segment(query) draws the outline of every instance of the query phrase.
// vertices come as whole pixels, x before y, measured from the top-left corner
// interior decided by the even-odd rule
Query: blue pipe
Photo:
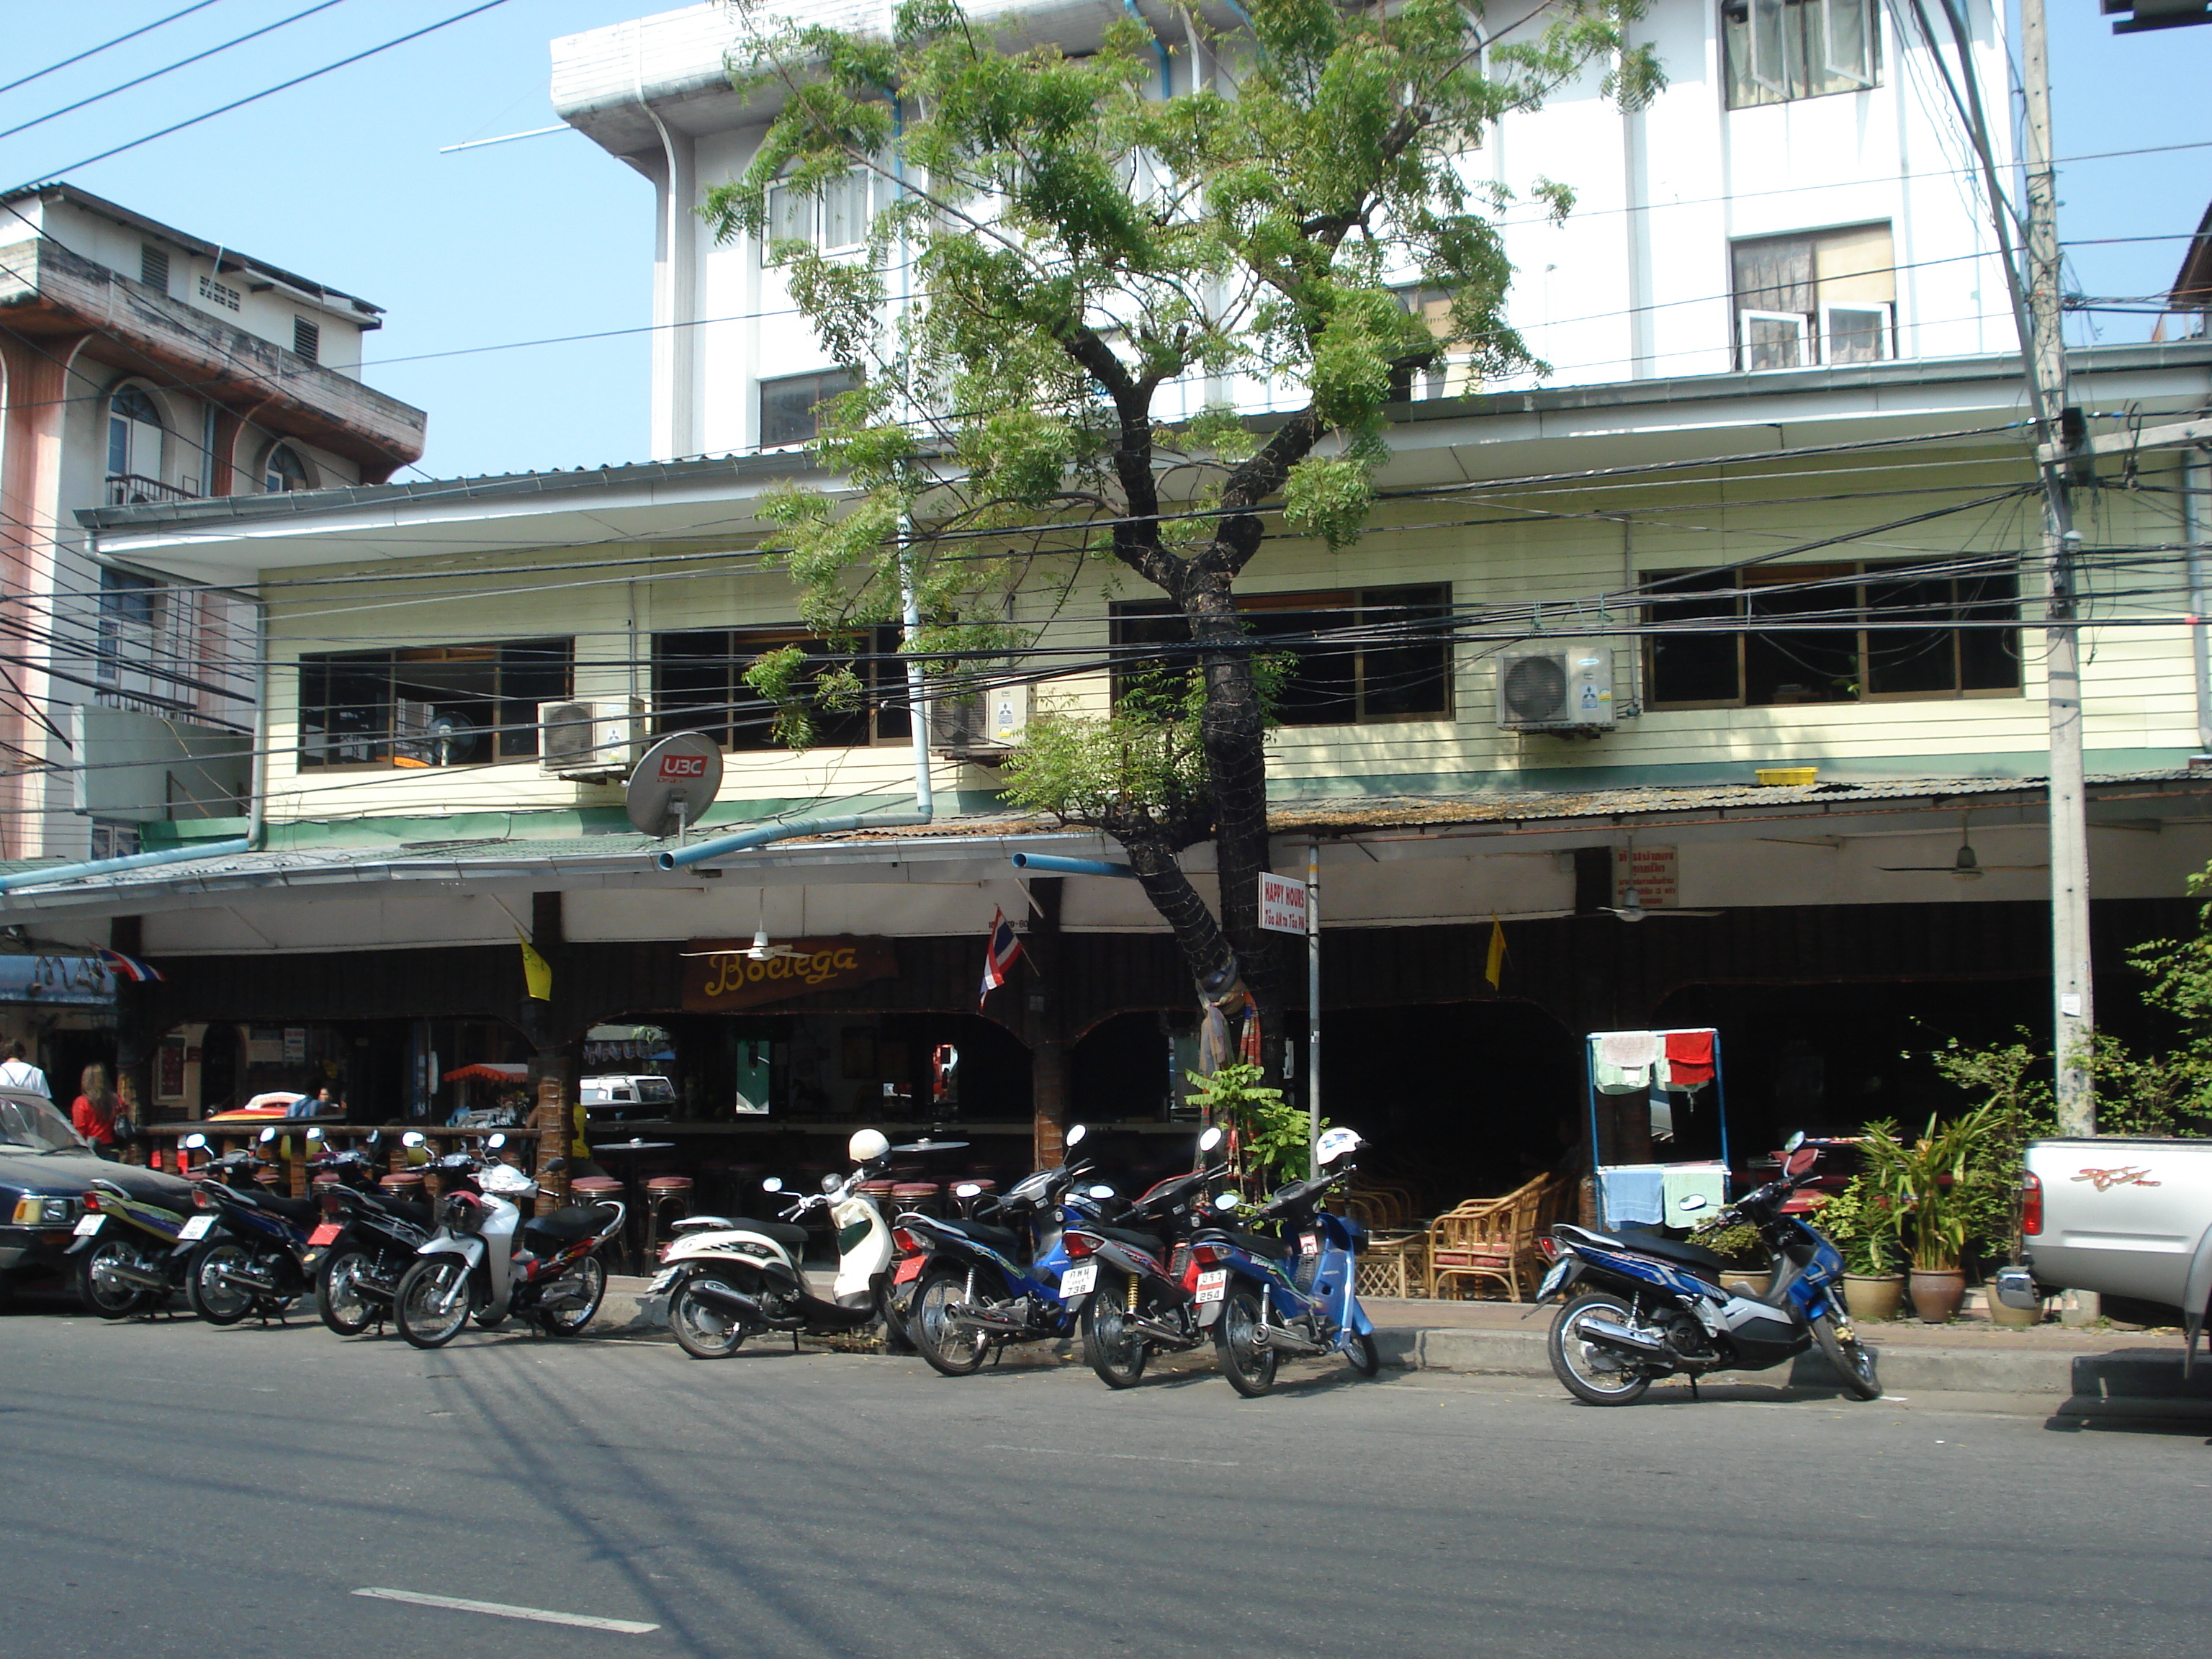
[[[1160,94],[1163,102],[1172,99],[1173,94],[1170,54],[1158,33],[1142,15],[1135,0],[1123,0],[1123,4],[1129,15],[1152,34],[1159,62],[1161,82]]]
[[[1104,861],[1034,854],[1017,853],[1012,855],[1012,864],[1018,869],[1054,873],[1135,878],[1138,873],[1130,866]]]
[[[932,817],[927,813],[908,812],[882,815],[854,815],[795,819],[754,829],[659,853],[653,857],[656,866],[665,872],[708,861],[722,855],[806,835],[866,829],[912,827],[931,823]]]
[[[21,872],[0,878],[0,893],[186,860],[226,856],[252,850],[250,837],[239,838]]]

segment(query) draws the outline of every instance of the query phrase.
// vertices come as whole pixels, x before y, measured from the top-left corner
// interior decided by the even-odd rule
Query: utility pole
[[[2049,830],[2057,1109],[2062,1134],[2080,1136],[2095,1133],[2095,1103],[2088,1053],[2094,1023],[2076,565],[2080,538],[2072,523],[2068,468],[2079,422],[2068,405],[2051,114],[2047,38],[2043,0],[2021,0],[2027,208],[2027,294],[2030,340],[2024,342],[2038,425],[2038,453],[2045,502],[2043,553],[2046,580],[2046,644],[2049,746]]]

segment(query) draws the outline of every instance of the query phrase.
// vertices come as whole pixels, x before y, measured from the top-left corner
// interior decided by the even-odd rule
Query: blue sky
[[[560,336],[642,330],[649,322],[652,198],[647,183],[578,136],[562,134],[447,155],[439,146],[548,125],[549,41],[662,8],[630,0],[517,0],[352,67],[111,160],[76,169],[77,160],[466,9],[469,0],[343,0],[324,12],[118,97],[0,141],[0,186],[58,175],[198,235],[238,247],[388,307],[389,325],[369,342],[368,380],[431,413],[424,474],[443,477],[635,460],[647,454],[647,337],[642,333],[507,350],[473,349]],[[2212,140],[2203,90],[2212,60],[2212,27],[2115,38],[2092,0],[2051,0],[2057,144],[2061,155]],[[2212,198],[2212,147],[2069,165],[2062,179],[2062,234],[2069,240],[2185,236]],[[0,97],[0,130],[305,9],[315,0],[219,0],[187,18]],[[105,0],[71,6],[8,0],[3,82],[179,9],[190,0]],[[2183,241],[2074,246],[2071,274],[2083,293],[2126,297],[2162,292],[2179,262]],[[2145,338],[2151,318],[2114,315],[2094,322],[2107,342]]]

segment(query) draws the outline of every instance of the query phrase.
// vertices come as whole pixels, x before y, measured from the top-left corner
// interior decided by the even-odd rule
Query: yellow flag
[[[521,951],[528,996],[533,1000],[550,1001],[552,994],[552,971],[550,964],[518,930],[518,942]]]
[[[1484,976],[1495,991],[1502,989],[1502,975],[1506,955],[1505,936],[1498,916],[1493,912],[1493,925],[1489,941]]]

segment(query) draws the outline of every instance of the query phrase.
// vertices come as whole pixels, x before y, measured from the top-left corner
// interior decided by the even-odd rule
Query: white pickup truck
[[[2000,1299],[2014,1308],[2033,1308],[2051,1290],[2075,1290],[2144,1300],[2179,1308],[2187,1334],[2190,1364],[2212,1298],[2212,1139],[2112,1138],[2038,1139],[2027,1147],[2022,1199],[2023,1265],[1998,1273],[1996,1288]]]

